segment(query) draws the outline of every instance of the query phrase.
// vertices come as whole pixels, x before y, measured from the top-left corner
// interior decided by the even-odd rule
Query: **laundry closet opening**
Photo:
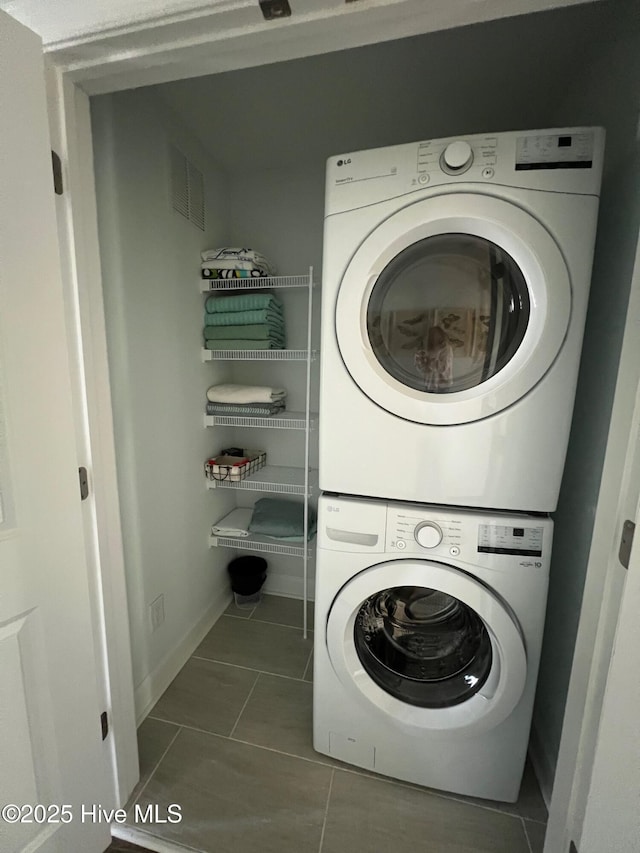
[[[208,489],[202,465],[227,447],[267,450],[267,465],[298,468],[305,457],[306,429],[205,426],[206,389],[216,384],[233,382],[287,389],[287,410],[305,413],[308,380],[311,412],[317,412],[318,360],[312,361],[308,378],[305,359],[202,360],[204,296],[200,287],[200,252],[224,246],[250,247],[264,254],[282,276],[307,275],[312,267],[316,287],[313,289],[312,349],[319,344],[325,161],[330,155],[461,134],[598,124],[608,132],[592,293],[568,461],[556,522],[546,637],[533,724],[536,766],[549,795],[559,739],[623,325],[639,201],[633,195],[628,153],[634,150],[634,78],[612,56],[632,56],[639,34],[615,22],[612,3],[587,4],[323,55],[95,97],[91,100],[103,288],[138,723],[141,724],[212,627],[247,614],[223,615],[231,600],[227,564],[242,550],[210,546],[211,526],[237,506],[250,508],[264,493],[241,489]],[[292,654],[298,668],[280,674],[309,682],[312,631],[306,641],[301,632],[304,588],[300,556],[262,552],[269,565],[263,593],[286,600],[274,625],[296,633],[283,644],[282,660]],[[288,349],[306,351],[309,288],[283,288],[276,293],[282,302]],[[403,465],[403,449],[390,434],[377,459],[364,459],[352,447],[353,465]],[[151,718],[165,749],[175,735],[171,719]],[[309,469],[317,468],[317,431],[310,430]],[[309,560],[307,590],[312,599],[314,583],[313,560]],[[303,500],[284,490],[269,497]],[[173,195],[182,174],[183,196]]]

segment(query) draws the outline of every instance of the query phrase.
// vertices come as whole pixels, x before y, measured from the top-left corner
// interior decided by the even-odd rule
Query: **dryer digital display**
[[[480,524],[478,528],[478,553],[484,553],[531,556],[536,557],[542,557],[543,535],[543,527],[527,527],[505,526],[486,524]]]

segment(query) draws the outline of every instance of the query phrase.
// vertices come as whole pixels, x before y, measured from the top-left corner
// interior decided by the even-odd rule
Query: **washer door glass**
[[[439,234],[419,241],[400,252],[381,272],[370,295],[366,319],[368,336],[374,354],[386,372],[404,385],[417,390],[440,394],[465,390],[479,385],[499,372],[511,359],[523,340],[530,315],[529,293],[523,274],[514,259],[497,245],[485,238],[468,234]]]
[[[386,589],[371,596],[360,607],[354,623],[354,638],[357,654],[367,673],[383,690],[406,703],[427,708],[445,708],[466,701],[484,685],[492,667],[492,649],[490,637],[483,622],[474,610],[456,598],[438,590],[423,587],[405,586]]]

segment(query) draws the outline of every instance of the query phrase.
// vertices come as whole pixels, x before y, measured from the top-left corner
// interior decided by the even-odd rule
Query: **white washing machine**
[[[520,514],[479,513],[455,509],[323,495],[319,503],[316,585],[313,722],[315,750],[365,769],[421,785],[465,795],[505,801],[517,800],[526,755],[542,638],[553,527],[549,517]]]
[[[569,433],[589,289],[605,133],[596,127],[480,135],[415,143],[329,158],[327,170],[324,242],[320,414],[320,488],[325,491],[462,506],[550,512],[556,507]]]

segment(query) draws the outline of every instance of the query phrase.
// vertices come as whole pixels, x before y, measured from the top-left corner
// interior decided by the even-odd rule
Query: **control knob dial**
[[[439,525],[431,521],[426,521],[417,525],[414,531],[414,536],[419,545],[425,548],[435,548],[440,544],[443,538],[443,534]]]
[[[442,155],[442,163],[452,172],[458,173],[466,170],[471,164],[473,160],[473,152],[471,146],[465,140],[459,140],[449,144],[445,149]]]

